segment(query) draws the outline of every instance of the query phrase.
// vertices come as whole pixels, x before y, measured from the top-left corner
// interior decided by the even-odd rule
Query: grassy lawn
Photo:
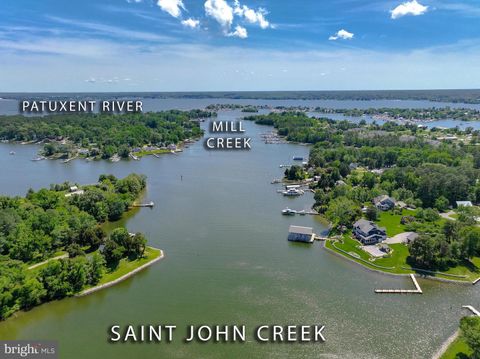
[[[387,236],[392,237],[398,234],[406,231],[404,225],[400,223],[402,216],[413,216],[416,212],[412,210],[408,210],[404,209],[401,214],[393,214],[392,211],[380,211],[378,220],[375,222],[379,225],[377,226],[386,228]]]
[[[336,240],[334,245],[332,241],[327,241],[325,244],[326,247],[363,265],[368,267],[390,273],[403,274],[416,273],[407,262],[407,258],[409,255],[408,247],[403,244],[389,244],[389,247],[393,250],[390,255],[372,260],[370,255],[359,247],[361,244],[351,237],[350,232],[342,237],[343,243]],[[480,257],[475,257],[472,261],[474,265],[468,262],[451,269],[443,273],[458,275],[466,275],[468,278],[460,278],[435,274],[438,277],[453,280],[459,280],[472,281],[480,276]],[[351,255],[347,255],[339,250],[343,250]],[[380,268],[376,266],[385,267]]]
[[[113,271],[105,273],[97,285],[99,285],[107,283],[117,279],[137,268],[147,263],[160,256],[161,251],[150,247],[146,247],[145,254],[142,258],[135,260],[131,261],[127,259],[122,259],[117,267]]]
[[[375,261],[375,264],[387,267],[394,267],[398,269],[397,273],[406,273],[411,272],[400,267],[411,267],[406,262],[409,255],[408,247],[405,245],[400,243],[398,244],[389,244],[389,246],[393,251],[389,256],[384,258],[380,258]]]
[[[350,234],[347,234],[342,237],[343,243],[337,242],[333,245],[332,241],[328,241],[325,243],[326,247],[335,251],[336,252],[345,256],[345,254],[337,249],[345,250],[348,253],[355,253],[360,258],[365,261],[358,260],[356,256],[347,256],[351,259],[367,267],[392,273],[413,273],[412,271],[406,270],[400,267],[406,266],[406,258],[408,255],[408,248],[402,244],[397,244],[391,245],[393,252],[391,255],[385,258],[379,258],[372,261],[370,260],[371,256],[360,248],[359,249],[360,243],[352,238]],[[395,267],[392,269],[378,268],[377,266],[386,267]]]
[[[465,275],[469,278],[467,279],[472,281],[480,277],[480,257],[476,257],[472,259],[473,264],[467,261],[465,261],[457,266],[446,271],[445,272],[445,273],[457,275]]]
[[[144,151],[140,151],[133,154],[137,156],[137,157],[141,157],[149,155],[158,154],[170,153],[171,151],[167,149],[157,149],[159,150]]]
[[[360,245],[358,241],[352,239],[350,234],[347,234],[342,237],[343,243],[337,242],[335,242],[335,246],[349,253],[351,252],[355,253],[361,258],[365,260],[369,260],[370,256],[369,254],[357,247]]]
[[[462,337],[461,334],[448,348],[446,352],[442,355],[441,359],[468,359],[472,353],[472,352],[465,341]]]

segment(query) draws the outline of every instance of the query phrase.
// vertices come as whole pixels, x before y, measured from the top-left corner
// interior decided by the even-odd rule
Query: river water
[[[142,209],[123,221],[130,231],[144,231],[150,244],[165,251],[166,258],[132,278],[113,287],[82,298],[71,298],[43,305],[0,323],[0,339],[58,339],[61,358],[377,358],[429,358],[447,337],[455,331],[464,312],[461,305],[480,306],[479,287],[420,280],[424,295],[379,295],[372,292],[376,288],[409,288],[413,285],[408,278],[394,277],[372,272],[324,250],[319,242],[308,245],[289,243],[286,239],[289,224],[312,226],[317,234],[325,230],[325,224],[313,216],[284,217],[280,212],[283,208],[304,209],[313,203],[312,193],[298,198],[287,198],[275,192],[280,187],[270,184],[272,179],[281,177],[280,164],[290,163],[293,156],[308,156],[309,147],[294,144],[268,145],[262,142],[260,134],[272,129],[244,121],[247,136],[252,137],[252,151],[206,151],[201,140],[178,155],[165,155],[160,158],[148,157],[140,161],[98,162],[73,161],[67,164],[57,161],[30,162],[39,148],[31,145],[0,144],[0,195],[24,195],[30,186],[36,189],[67,180],[80,183],[93,183],[101,173],[111,173],[120,177],[135,171],[147,175],[149,184],[144,198],[157,204],[153,209]],[[264,324],[324,324],[325,344],[258,344],[250,334],[255,327]],[[112,344],[107,342],[109,326],[114,325],[173,324],[178,327],[175,341],[169,344]],[[182,343],[186,325],[245,324],[248,332],[246,343],[215,344]],[[219,119],[232,120],[243,115],[238,111],[227,111],[219,113]]]

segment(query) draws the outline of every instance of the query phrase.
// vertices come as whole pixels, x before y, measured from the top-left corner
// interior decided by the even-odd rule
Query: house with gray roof
[[[353,228],[353,234],[362,244],[366,245],[370,245],[379,243],[385,240],[387,237],[385,228],[379,228],[376,224],[363,218],[354,223]]]
[[[384,211],[389,210],[395,207],[395,199],[392,198],[387,195],[382,195],[375,197],[373,200],[373,204],[379,209]]]

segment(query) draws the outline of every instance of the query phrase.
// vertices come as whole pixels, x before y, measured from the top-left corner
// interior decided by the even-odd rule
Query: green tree
[[[463,317],[460,322],[460,326],[462,334],[466,341],[468,346],[473,350],[472,359],[480,359],[480,317]]]
[[[371,221],[376,221],[378,218],[378,211],[376,207],[372,205],[369,205],[367,208],[367,209],[365,214],[367,219]]]
[[[439,211],[442,212],[447,210],[449,205],[449,203],[448,199],[443,196],[439,196],[435,201],[434,207]]]
[[[112,266],[117,266],[119,261],[123,258],[125,253],[125,249],[124,247],[119,245],[114,241],[110,239],[108,239],[105,244],[104,249],[103,247],[102,253],[104,257],[107,264],[107,265]]]
[[[361,212],[359,207],[356,203],[349,199],[345,197],[339,197],[332,200],[326,213],[326,217],[333,223],[337,226],[344,226],[351,227],[355,221],[357,219],[361,216]]]
[[[91,258],[90,263],[89,261],[88,276],[88,283],[91,285],[97,285],[100,280],[104,272],[104,268],[105,262],[104,258],[98,253],[94,253]]]

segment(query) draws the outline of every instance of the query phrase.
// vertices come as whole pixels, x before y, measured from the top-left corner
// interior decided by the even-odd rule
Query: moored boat
[[[287,207],[288,208],[283,209],[282,212],[283,215],[295,215],[296,213],[296,211],[291,209]]]

